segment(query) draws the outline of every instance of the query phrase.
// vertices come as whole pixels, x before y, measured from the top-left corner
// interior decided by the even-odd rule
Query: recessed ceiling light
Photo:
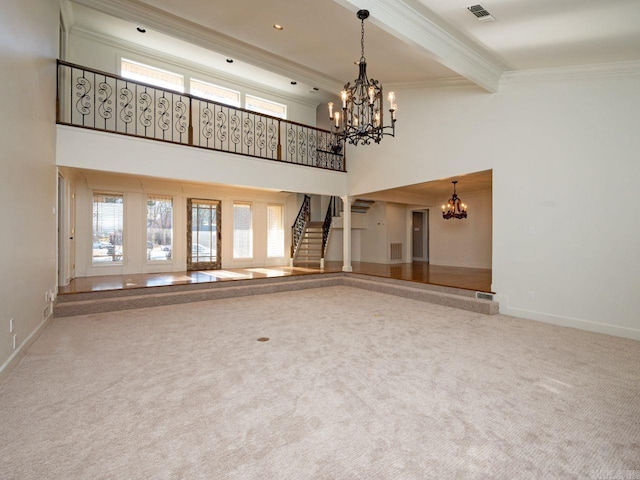
[[[297,81],[291,81],[291,83],[290,81],[291,85],[297,85]]]
[[[227,58],[226,61],[228,63],[233,63],[234,61],[233,59]]]
[[[278,24],[274,24],[273,27],[275,29],[279,31],[282,31],[284,27]]]
[[[139,26],[136,28],[138,32],[142,33],[146,33],[146,29],[142,27]]]

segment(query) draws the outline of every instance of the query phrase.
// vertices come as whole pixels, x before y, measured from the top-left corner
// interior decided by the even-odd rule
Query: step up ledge
[[[297,290],[337,285],[342,284],[342,276],[327,276],[323,278],[318,278],[275,283],[267,283],[258,285],[238,286],[230,286],[222,288],[172,292],[122,297],[114,297],[95,300],[88,300],[61,303],[54,306],[54,317],[72,316],[133,309],[213,300]]]
[[[374,280],[367,280],[350,277],[345,277],[344,284],[350,286],[380,293],[385,293],[449,307],[490,315],[499,314],[499,306],[498,302],[451,294],[406,286],[394,285]]]

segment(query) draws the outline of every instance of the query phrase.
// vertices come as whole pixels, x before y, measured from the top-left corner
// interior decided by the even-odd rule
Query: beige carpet
[[[495,315],[488,316],[348,287],[323,288],[232,299],[55,319],[0,388],[0,477],[4,479],[387,479],[640,478],[640,342]],[[270,337],[270,342],[256,342],[258,337]]]

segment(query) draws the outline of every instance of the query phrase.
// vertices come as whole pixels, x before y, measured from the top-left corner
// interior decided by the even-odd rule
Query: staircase
[[[366,213],[376,201],[364,199],[355,199],[351,206],[351,213]]]
[[[320,266],[321,264],[323,244],[323,222],[307,222],[306,227],[303,234],[298,248],[294,258],[294,266]]]

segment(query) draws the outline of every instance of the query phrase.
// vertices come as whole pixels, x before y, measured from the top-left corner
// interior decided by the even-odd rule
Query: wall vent
[[[477,17],[478,20],[482,22],[491,21],[496,20],[482,5],[478,4],[474,5],[467,7],[467,8],[473,15]]]
[[[402,243],[391,243],[390,246],[390,260],[402,260],[403,256],[402,255]]]
[[[475,295],[477,299],[480,299],[492,301],[494,300],[494,298],[493,294],[481,292],[476,292],[476,295]]]

